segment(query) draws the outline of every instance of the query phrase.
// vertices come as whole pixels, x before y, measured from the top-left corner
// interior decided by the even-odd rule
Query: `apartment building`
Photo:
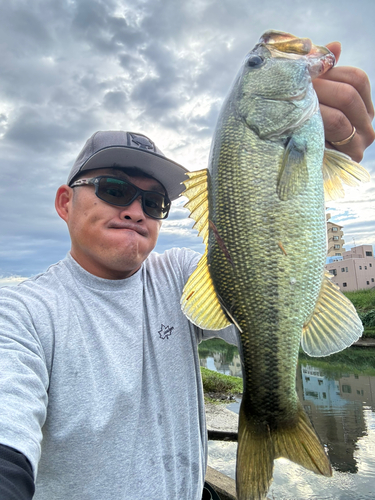
[[[333,275],[332,281],[338,285],[342,291],[352,291],[362,289],[369,289],[375,287],[375,261],[372,245],[362,245],[351,248],[351,250],[342,252],[342,259],[325,265],[325,267],[328,272]]]
[[[326,215],[327,225],[327,257],[341,257],[345,251],[344,246],[345,242],[343,236],[343,226],[334,223],[329,220],[331,216],[329,213]]]

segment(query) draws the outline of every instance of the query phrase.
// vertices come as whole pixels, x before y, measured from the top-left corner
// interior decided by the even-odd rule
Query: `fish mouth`
[[[299,38],[289,33],[271,30],[264,33],[260,38],[259,43],[265,46],[270,52],[273,57],[285,57],[293,59],[298,59],[304,57],[307,59],[308,70],[312,79],[322,75],[334,66],[336,62],[334,54],[326,47],[314,45],[309,38]]]

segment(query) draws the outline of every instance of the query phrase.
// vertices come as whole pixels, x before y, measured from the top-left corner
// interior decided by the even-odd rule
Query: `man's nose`
[[[138,198],[134,200],[131,204],[123,208],[120,215],[120,218],[122,218],[136,222],[138,222],[142,221],[145,217],[142,206],[142,198],[140,195]]]

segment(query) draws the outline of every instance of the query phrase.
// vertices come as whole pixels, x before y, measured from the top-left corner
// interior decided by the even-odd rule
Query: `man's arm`
[[[16,286],[14,289],[6,287],[0,290],[0,450],[0,499],[19,500],[30,500],[34,494],[34,468],[39,460],[42,435],[41,429],[45,421],[48,396],[47,392],[49,377],[44,350],[35,329],[35,322]]]
[[[325,134],[328,147],[334,148],[348,155],[354,160],[358,162],[362,160],[365,149],[375,140],[375,133],[371,123],[374,117],[374,108],[371,97],[371,89],[369,80],[365,72],[357,68],[341,66],[332,69],[319,78],[315,79],[313,84],[319,100],[321,112],[324,124]],[[338,61],[341,51],[341,46],[339,42],[334,42],[327,45]],[[354,126],[357,132],[349,143],[333,147],[330,143],[344,140],[352,134]]]
[[[24,455],[14,449],[4,445],[0,445],[0,498],[8,500],[31,500],[35,491],[32,468],[30,463]]]

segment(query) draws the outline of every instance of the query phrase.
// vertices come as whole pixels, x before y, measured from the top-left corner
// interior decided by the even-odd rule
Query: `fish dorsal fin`
[[[304,190],[307,184],[308,178],[308,174],[306,158],[306,144],[299,144],[291,137],[285,148],[277,184],[277,193],[280,200],[287,201]]]
[[[329,277],[330,273],[325,273],[319,297],[312,316],[307,324],[303,328],[301,347],[308,355],[316,357],[326,356],[342,350],[350,346],[361,337],[363,330],[363,325],[351,301],[344,296],[337,285],[334,284]]]
[[[201,258],[196,269],[189,278],[184,288],[180,303],[182,310],[189,320],[202,329],[215,330],[220,330],[231,324],[224,313],[217,297],[211,277],[209,273],[207,261],[207,249],[205,253]]]
[[[227,317],[223,311],[215,291],[214,286],[209,271],[207,257],[207,249],[209,225],[208,218],[208,170],[203,170],[186,173],[190,178],[184,182],[186,189],[182,195],[187,197],[189,201],[184,205],[190,210],[190,217],[196,221],[194,226],[199,232],[206,246],[206,251],[200,260],[196,269],[189,278],[184,288],[182,296],[180,301],[182,310],[189,320],[202,329],[219,330],[231,324]]]
[[[338,151],[326,148],[324,156],[323,167],[324,188],[326,201],[344,197],[343,183],[352,186],[356,186],[360,182],[368,182],[370,179],[370,175],[366,169],[359,164],[355,162],[348,156]]]
[[[185,173],[189,176],[189,179],[183,182],[186,188],[182,195],[187,197],[189,201],[184,206],[189,209],[190,213],[189,217],[196,221],[193,227],[198,230],[199,236],[203,237],[203,241],[207,246],[208,238],[208,180],[208,173],[207,169],[202,169],[202,170]]]

